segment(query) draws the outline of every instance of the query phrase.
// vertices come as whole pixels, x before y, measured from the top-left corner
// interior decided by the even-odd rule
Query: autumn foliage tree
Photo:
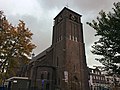
[[[97,60],[105,66],[105,70],[109,72],[108,73],[120,75],[120,2],[117,3],[114,3],[114,5],[113,12],[106,13],[102,10],[99,14],[100,14],[100,17],[97,17],[97,21],[93,20],[92,23],[87,22],[87,24],[89,24],[96,32],[95,36],[99,36],[99,40],[93,43],[95,44],[91,47],[93,48],[92,53],[98,55],[103,56],[100,58],[95,59]]]
[[[33,35],[28,28],[27,29],[24,22],[20,20],[19,24],[16,26],[12,26],[14,25],[10,24],[6,17],[3,13],[4,12],[0,11],[0,80],[11,77],[12,76],[17,76],[19,70],[22,65],[26,65],[29,61],[29,58],[33,49],[35,48],[35,45],[31,42],[32,38],[32,34]]]

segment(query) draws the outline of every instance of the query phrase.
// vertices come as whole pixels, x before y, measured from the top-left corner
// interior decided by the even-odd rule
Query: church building
[[[29,78],[31,79],[31,87],[36,88],[36,90],[89,90],[88,78],[89,78],[87,65],[86,62],[85,50],[85,46],[83,38],[83,26],[81,22],[81,15],[65,7],[64,7],[62,11],[54,18],[53,34],[52,41],[52,45],[48,48],[33,58],[29,64],[28,71]]]

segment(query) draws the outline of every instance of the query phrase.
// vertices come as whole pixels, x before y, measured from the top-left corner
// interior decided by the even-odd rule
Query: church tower
[[[54,19],[53,34],[52,46],[53,48],[53,64],[55,65],[56,69],[56,77],[55,82],[57,90],[89,90],[88,79],[88,71],[86,63],[85,48],[85,46],[83,38],[83,27],[81,21],[81,15],[65,7]]]

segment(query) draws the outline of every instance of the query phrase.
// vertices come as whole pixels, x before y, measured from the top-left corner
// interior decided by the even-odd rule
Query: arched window
[[[51,79],[50,78],[50,73],[48,72],[47,76],[47,80]]]
[[[56,62],[58,68],[59,65],[59,58],[57,56],[57,61]]]
[[[60,78],[58,78],[58,85],[60,85]]]

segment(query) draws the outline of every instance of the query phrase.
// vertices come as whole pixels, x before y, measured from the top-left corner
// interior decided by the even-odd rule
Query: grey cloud
[[[52,25],[51,21],[48,21],[45,19],[38,20],[38,19],[31,16],[23,16],[23,20],[26,22],[33,33],[34,34],[33,37],[33,41],[37,46],[35,50],[33,51],[37,54],[40,53],[40,52],[49,46],[50,46],[51,42],[51,33],[52,29],[51,31],[50,29]]]
[[[9,22],[10,20],[12,24],[17,25],[17,24],[19,20],[19,19],[24,21],[25,22],[27,27],[30,29],[33,34],[33,41],[32,39],[33,43],[35,43],[37,47],[36,48],[34,51],[35,54],[37,54],[41,52],[43,50],[49,46],[50,46],[51,42],[51,34],[52,30],[50,30],[52,25],[51,21],[48,21],[44,19],[43,21],[43,19],[39,20],[36,18],[32,16],[28,15],[21,16],[17,15],[13,15],[15,16],[8,16]]]
[[[75,9],[79,11],[84,11],[82,12],[86,11],[84,12],[95,11],[99,11],[97,10],[101,11],[99,10],[104,9],[108,8],[106,9],[110,8],[114,1],[115,2],[120,1],[118,0],[115,1],[111,0],[48,0],[50,1],[46,0],[37,0],[44,9],[48,10],[56,8],[60,9],[67,5],[68,2],[69,7],[73,9]]]
[[[109,5],[111,2],[111,0],[103,0],[105,1],[101,0],[88,0],[90,1],[86,0],[82,0],[84,1],[78,0],[74,0],[73,3],[75,5],[78,7],[82,7],[80,8],[86,11],[100,9],[109,7]]]
[[[48,10],[56,8],[60,8],[66,5],[65,2],[66,4],[66,0],[48,0],[50,1],[46,0],[37,0],[44,9]]]
[[[97,40],[96,36],[95,38],[94,35],[95,34],[94,30],[87,25],[86,24],[87,21],[91,22],[94,19],[98,16],[98,12],[103,9],[104,10],[106,11],[111,10],[112,6],[113,8],[113,0],[37,0],[40,6],[41,8],[42,6],[43,15],[42,13],[39,17],[39,19],[36,17],[28,15],[20,16],[22,15],[12,15],[8,16],[10,21],[15,24],[19,22],[17,21],[20,19],[24,20],[27,25],[33,33],[33,41],[37,46],[37,47],[34,52],[37,54],[41,52],[43,50],[51,45],[52,37],[52,33],[53,19],[60,11],[65,5],[66,7],[67,1],[68,1],[69,8],[80,14],[82,14],[82,19],[84,34],[84,39],[86,47],[86,52],[88,65],[92,65],[93,64],[97,65],[98,63],[99,62],[95,62],[93,54],[90,52],[91,48],[91,46],[95,40]],[[115,0],[115,2],[119,1],[120,0]],[[40,12],[39,10],[38,12]]]

